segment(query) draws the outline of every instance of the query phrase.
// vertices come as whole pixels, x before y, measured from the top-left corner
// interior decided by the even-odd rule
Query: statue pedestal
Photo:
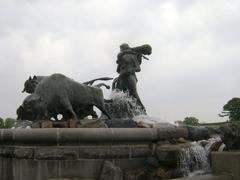
[[[72,119],[70,119],[66,121],[58,121],[44,120],[36,121],[32,124],[32,128],[77,128],[77,127],[79,123],[79,122]]]
[[[133,173],[138,170],[141,173],[146,164],[147,157],[154,155],[158,150],[158,146],[157,142],[163,140],[176,137],[182,137],[186,138],[187,134],[176,128],[172,131],[168,133],[168,131],[151,128],[100,128],[44,128],[36,129],[0,129],[0,178],[2,180],[31,180],[35,179],[39,180],[60,179],[90,179],[94,180],[104,176],[106,172],[110,172],[114,175],[123,175],[123,173]]]
[[[77,126],[77,121],[72,119],[70,119],[66,122],[68,122],[68,127],[71,128],[76,128]]]
[[[32,125],[31,127],[34,128],[106,128],[107,126],[103,120],[101,119],[86,119],[78,121],[77,121],[73,119],[70,119],[66,121],[57,121],[45,120],[35,121]]]
[[[48,120],[46,121],[44,121],[40,123],[40,128],[53,128],[53,122]]]

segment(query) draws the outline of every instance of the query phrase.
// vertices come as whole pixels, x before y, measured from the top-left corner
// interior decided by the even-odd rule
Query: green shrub
[[[14,127],[17,122],[18,121],[12,118],[6,118],[5,121],[1,118],[0,119],[0,128],[4,129],[8,129]]]
[[[183,122],[185,124],[194,126],[198,126],[199,124],[199,120],[195,117],[186,117]]]

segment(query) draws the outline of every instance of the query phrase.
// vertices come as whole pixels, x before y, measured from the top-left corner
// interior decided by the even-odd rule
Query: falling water
[[[159,127],[164,128],[169,128],[176,127],[175,125],[169,122],[168,121],[161,118],[158,118],[147,115],[141,115],[133,117],[133,120],[138,124],[144,126],[142,127],[157,128]]]
[[[110,99],[113,101],[105,103],[105,107],[111,116],[111,117],[116,118],[120,118],[124,119],[128,118],[132,118],[135,116],[139,115],[144,114],[141,107],[138,105],[136,99],[131,97],[128,93],[126,93],[119,91],[113,91],[110,95]]]
[[[204,140],[196,142],[192,142],[190,147],[182,149],[180,153],[180,168],[185,176],[193,176],[203,174],[205,174],[211,171],[210,167],[209,156],[210,152],[213,151],[223,151],[225,146],[220,137],[216,137],[205,140]],[[216,146],[217,144],[217,148],[216,150]]]
[[[173,127],[174,125],[168,122],[168,121],[161,118],[152,117],[148,115],[146,115],[145,111],[143,111],[141,106],[139,106],[135,98],[131,97],[128,93],[125,93],[121,91],[113,91],[110,95],[110,99],[113,101],[105,103],[105,107],[106,109],[113,119],[118,118],[122,120],[129,119],[131,119],[136,122],[139,126],[140,127],[146,127],[153,128],[159,126],[167,128],[169,127]]]
[[[11,129],[27,129],[31,128],[32,122],[27,120],[20,120],[22,121],[19,120],[17,121],[16,121],[14,125]]]
[[[185,177],[186,176],[191,176],[191,174],[202,174],[208,171],[210,166],[209,163],[206,151],[205,150],[199,143],[195,142],[193,142],[190,147],[186,148],[183,149],[180,154],[180,168],[183,172]]]

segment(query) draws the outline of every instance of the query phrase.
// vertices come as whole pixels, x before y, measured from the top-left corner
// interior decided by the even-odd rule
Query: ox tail
[[[105,77],[101,77],[103,78],[99,78],[88,81],[83,83],[83,84],[87,85],[91,85],[96,81],[101,80],[106,81],[111,80],[114,78]]]
[[[99,84],[92,86],[94,87],[101,88],[102,86],[106,88],[106,89],[110,89],[110,86],[107,85],[103,83],[99,83]]]

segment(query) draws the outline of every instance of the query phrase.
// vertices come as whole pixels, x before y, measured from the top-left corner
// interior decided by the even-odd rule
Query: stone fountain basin
[[[0,140],[1,144],[0,153],[0,180],[42,180],[67,178],[68,179],[97,179],[100,175],[104,161],[109,160],[115,165],[125,171],[132,171],[145,167],[147,158],[164,151],[163,143],[168,140],[181,138],[188,139],[192,138],[194,134],[184,127],[174,127],[170,128],[61,128],[39,129],[0,129]],[[175,147],[176,151],[188,144],[184,143],[177,148]],[[203,139],[208,137],[201,137]],[[169,155],[165,153],[166,157]]]

